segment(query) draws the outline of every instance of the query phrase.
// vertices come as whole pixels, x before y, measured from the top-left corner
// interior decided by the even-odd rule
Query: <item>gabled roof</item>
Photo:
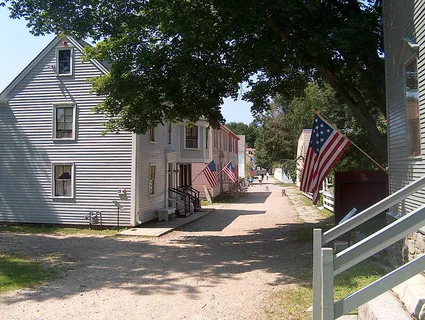
[[[0,94],[0,105],[7,104],[7,96],[31,71],[51,50],[55,48],[59,41],[63,39],[62,37],[56,36],[23,70],[18,75]],[[76,48],[84,54],[83,48],[91,45],[81,40],[82,42],[78,41],[72,37],[68,36],[64,37]],[[109,73],[108,67],[100,62],[94,59],[89,59],[99,70],[105,74]]]

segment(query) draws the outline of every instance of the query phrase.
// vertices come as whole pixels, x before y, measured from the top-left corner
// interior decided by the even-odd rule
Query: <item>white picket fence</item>
[[[332,212],[334,212],[334,195],[333,191],[332,186],[326,178],[322,185],[322,189],[320,192],[323,196],[323,207]],[[312,199],[312,194],[310,193],[303,192],[303,195],[310,199]]]

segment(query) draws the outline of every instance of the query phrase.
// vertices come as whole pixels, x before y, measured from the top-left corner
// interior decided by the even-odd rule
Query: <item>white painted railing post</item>
[[[322,320],[334,320],[334,281],[333,252],[332,248],[321,248],[322,254],[321,256],[322,260],[323,272],[322,291]]]
[[[313,232],[313,320],[321,320],[322,298],[321,300],[322,292],[322,280],[323,272],[322,259],[321,257],[322,253],[321,249],[322,249],[322,229],[314,229]]]

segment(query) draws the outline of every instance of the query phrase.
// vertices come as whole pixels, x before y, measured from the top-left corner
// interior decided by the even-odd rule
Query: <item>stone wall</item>
[[[403,260],[406,261],[410,261],[414,259],[419,255],[424,253],[425,251],[425,235],[420,232],[416,232],[411,234],[410,234],[404,239],[403,256]]]

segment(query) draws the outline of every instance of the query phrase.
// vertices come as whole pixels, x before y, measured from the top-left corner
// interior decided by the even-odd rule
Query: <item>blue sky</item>
[[[29,33],[29,31],[24,20],[13,20],[9,18],[9,11],[4,8],[0,8],[0,41],[1,45],[0,56],[0,93],[36,56],[55,36],[50,35],[42,37],[36,37]],[[227,122],[242,122],[249,124],[253,119],[250,110],[250,104],[240,100],[236,101],[232,99],[225,99],[224,103],[222,107],[222,112]]]

